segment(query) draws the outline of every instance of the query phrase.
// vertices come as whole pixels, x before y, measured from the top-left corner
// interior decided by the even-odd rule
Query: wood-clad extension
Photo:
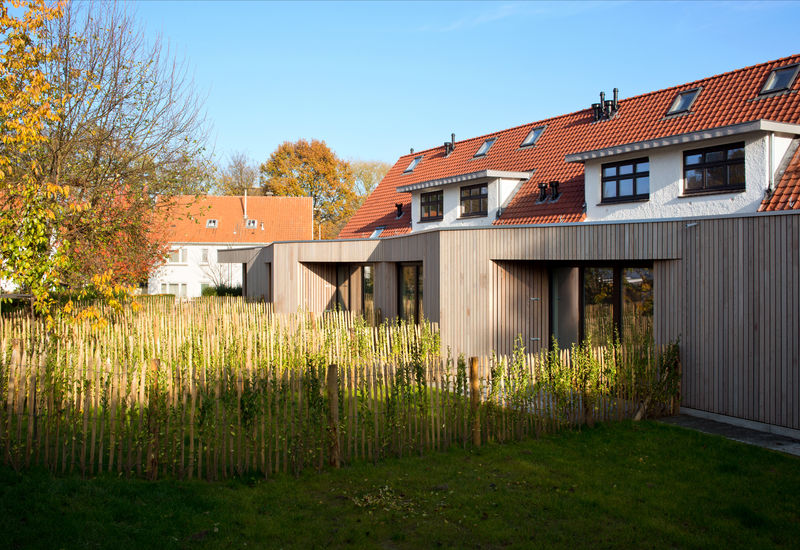
[[[275,310],[290,313],[301,308],[322,311],[324,301],[315,297],[331,279],[306,277],[310,265],[334,274],[337,263],[375,266],[375,305],[386,319],[397,315],[397,263],[423,262],[425,317],[439,324],[442,345],[469,355],[509,352],[516,337],[521,336],[530,352],[547,348],[549,337],[549,271],[556,266],[652,265],[654,281],[654,336],[658,345],[679,339],[683,366],[682,405],[689,408],[800,430],[800,213],[784,212],[719,218],[698,218],[650,222],[565,224],[554,226],[524,226],[426,232],[386,239],[275,243],[248,261],[253,273],[267,273],[267,268],[255,264],[269,260],[273,276]],[[250,289],[261,283],[248,283]]]

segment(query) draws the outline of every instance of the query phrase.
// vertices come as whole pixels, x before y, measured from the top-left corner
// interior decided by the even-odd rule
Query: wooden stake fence
[[[254,473],[265,476],[350,463],[489,442],[504,442],[599,421],[672,413],[680,373],[675,350],[575,349],[535,357],[521,352],[509,357],[441,358],[435,327],[404,325],[369,327],[349,314],[274,316],[268,306],[231,300],[206,300],[188,304],[149,303],[142,311],[115,318],[105,326],[93,327],[87,322],[58,325],[51,331],[21,316],[0,319],[0,448],[5,463],[19,469],[41,464],[55,473],[78,472],[88,477],[104,471],[151,479],[161,477],[218,479]]]

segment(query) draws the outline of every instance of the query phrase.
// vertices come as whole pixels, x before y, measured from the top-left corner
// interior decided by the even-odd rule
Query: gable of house
[[[582,162],[567,162],[568,155],[596,153],[597,158],[610,154],[608,149],[618,147],[634,150],[644,142],[679,136],[758,121],[799,124],[800,118],[800,78],[795,77],[790,89],[762,95],[762,88],[774,69],[800,63],[799,54],[669,88],[621,100],[615,114],[607,119],[595,120],[593,109],[586,109],[470,139],[455,142],[453,150],[441,146],[402,156],[340,233],[340,238],[366,238],[382,226],[381,238],[411,232],[411,195],[407,192],[399,192],[398,188],[489,170],[532,173],[492,224],[507,225],[573,222],[585,219],[584,168]],[[773,194],[765,198],[760,210],[797,208],[800,196],[800,155],[794,154],[778,180]],[[695,89],[700,90],[688,110],[674,115],[667,114],[678,94]],[[559,181],[559,200],[539,200],[540,185]],[[534,146],[523,147],[523,140],[535,128],[544,128]],[[475,157],[476,152],[488,139],[495,139],[487,155]],[[418,162],[410,172],[409,165],[417,158]],[[402,215],[397,215],[397,204],[402,205]]]

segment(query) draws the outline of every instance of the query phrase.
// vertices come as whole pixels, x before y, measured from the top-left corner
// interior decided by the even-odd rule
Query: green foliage
[[[242,286],[231,286],[223,284],[216,286],[211,286],[204,288],[201,292],[202,297],[211,297],[242,296]]]

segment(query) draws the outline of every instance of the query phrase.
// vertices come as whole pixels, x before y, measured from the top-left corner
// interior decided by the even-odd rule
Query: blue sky
[[[304,138],[324,139],[341,158],[392,161],[413,147],[418,150],[441,144],[454,132],[461,139],[588,107],[602,91],[618,87],[622,98],[800,52],[800,2],[623,2],[571,3],[395,2],[378,3],[164,2],[137,2],[133,9],[149,34],[160,34],[192,68],[198,89],[205,95],[213,149],[218,160],[240,150],[261,163],[283,141]]]

